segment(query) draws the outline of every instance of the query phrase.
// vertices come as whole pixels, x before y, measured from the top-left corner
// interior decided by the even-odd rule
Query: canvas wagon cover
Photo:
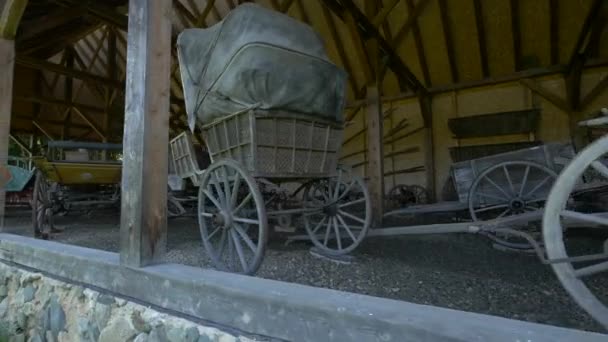
[[[190,128],[193,129],[197,118],[203,124],[211,123],[214,119],[250,108],[267,109],[277,109],[315,115],[341,122],[345,98],[346,74],[328,59],[320,36],[312,28],[285,15],[254,4],[243,4],[232,11],[220,22],[207,29],[186,29],[179,35],[177,44],[180,67]]]

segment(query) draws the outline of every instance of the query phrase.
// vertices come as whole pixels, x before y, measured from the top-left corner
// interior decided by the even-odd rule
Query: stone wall
[[[58,281],[36,273],[32,273],[0,263],[0,341],[19,342],[23,341],[42,342],[92,341],[109,342],[133,341],[138,342],[207,342],[211,341],[226,342],[239,342],[254,341],[243,336],[235,336],[214,328],[201,326],[186,320],[165,314],[144,306],[79,286]]]

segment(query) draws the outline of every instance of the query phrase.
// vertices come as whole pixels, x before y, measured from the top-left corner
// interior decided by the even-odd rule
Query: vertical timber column
[[[122,195],[120,243],[120,264],[130,267],[141,267],[163,261],[166,248],[167,224],[166,206],[168,162],[169,98],[171,55],[171,0],[129,0],[129,11],[125,119],[123,147]]]
[[[14,46],[14,41],[2,38],[0,38],[0,75],[2,75],[0,78],[0,230],[4,229],[5,203],[5,186],[9,179],[7,166],[11,115],[12,111],[12,101],[13,79],[15,53]]]
[[[425,127],[424,132],[424,160],[426,175],[426,187],[430,203],[433,203],[437,197],[437,189],[435,180],[436,174],[435,170],[434,147],[433,121],[432,110],[432,98],[428,95],[419,97],[420,108]]]
[[[10,129],[10,121],[12,113],[12,106],[14,63],[15,56],[14,39],[22,16],[28,1],[26,0],[5,0],[0,2],[0,232],[4,227],[5,205],[5,184],[8,180],[6,176],[8,172],[2,172],[7,163]]]
[[[368,163],[369,189],[372,205],[372,228],[380,228],[382,224],[384,197],[384,162],[383,139],[383,118],[381,106],[381,102],[379,90],[377,86],[367,86],[367,108],[366,112]]]

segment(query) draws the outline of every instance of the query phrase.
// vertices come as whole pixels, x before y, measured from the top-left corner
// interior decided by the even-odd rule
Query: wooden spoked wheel
[[[33,232],[35,237],[41,237],[44,239],[48,239],[50,235],[53,226],[52,203],[52,197],[50,189],[50,185],[43,173],[37,170],[32,198],[32,220]]]
[[[581,254],[574,255],[571,248],[567,248],[564,239],[564,232],[566,228],[565,220],[573,220],[587,224],[595,229],[608,230],[608,217],[604,215],[593,215],[589,213],[572,210],[568,205],[569,199],[582,178],[590,174],[600,175],[604,182],[608,182],[608,167],[605,159],[608,155],[608,136],[600,139],[590,145],[574,158],[570,164],[561,173],[549,195],[543,219],[543,235],[547,256],[555,273],[563,286],[576,302],[598,322],[608,329],[608,298],[597,296],[592,292],[592,288],[608,286],[608,240],[598,243],[599,254]]]
[[[429,200],[428,192],[424,187],[417,185],[412,185],[398,184],[393,187],[389,192],[388,197],[388,204],[389,208],[394,209],[404,208],[415,205],[428,204]]]
[[[493,166],[483,171],[474,181],[469,191],[468,200],[470,217],[475,221],[484,221],[541,210],[548,195],[557,177],[557,173],[542,165],[527,161],[508,161]],[[510,248],[519,249],[531,249],[530,243],[521,237],[497,232],[484,232],[487,236],[497,243]],[[539,229],[535,229],[538,236]]]
[[[318,181],[310,185],[307,189],[304,198],[306,208],[311,210],[303,215],[306,230],[313,244],[323,252],[329,255],[342,255],[352,252],[364,239],[371,224],[371,203],[368,191],[363,180],[349,171],[339,168],[336,176],[331,178]]]
[[[214,266],[219,270],[250,275],[255,273],[261,264],[267,243],[268,227],[266,212],[263,199],[255,180],[236,162],[232,160],[221,160],[212,164],[206,170],[201,180],[199,192],[199,226],[204,247]]]

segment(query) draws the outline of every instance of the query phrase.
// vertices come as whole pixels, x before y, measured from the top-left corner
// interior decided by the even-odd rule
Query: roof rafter
[[[50,0],[64,7],[72,7],[85,5],[88,14],[106,24],[114,26],[126,32],[128,25],[128,20],[127,16],[118,12],[113,8],[97,1],[85,1],[84,3],[80,0]]]
[[[367,16],[359,10],[352,0],[320,0],[327,6],[340,18],[345,22],[347,19],[347,14],[350,13],[356,21],[358,30],[362,38],[373,38],[377,39],[383,62],[387,64],[393,71],[399,80],[404,83],[415,92],[419,92],[426,93],[426,89],[411,71],[403,61],[399,55],[395,52],[394,45],[388,42],[373,25]]]

